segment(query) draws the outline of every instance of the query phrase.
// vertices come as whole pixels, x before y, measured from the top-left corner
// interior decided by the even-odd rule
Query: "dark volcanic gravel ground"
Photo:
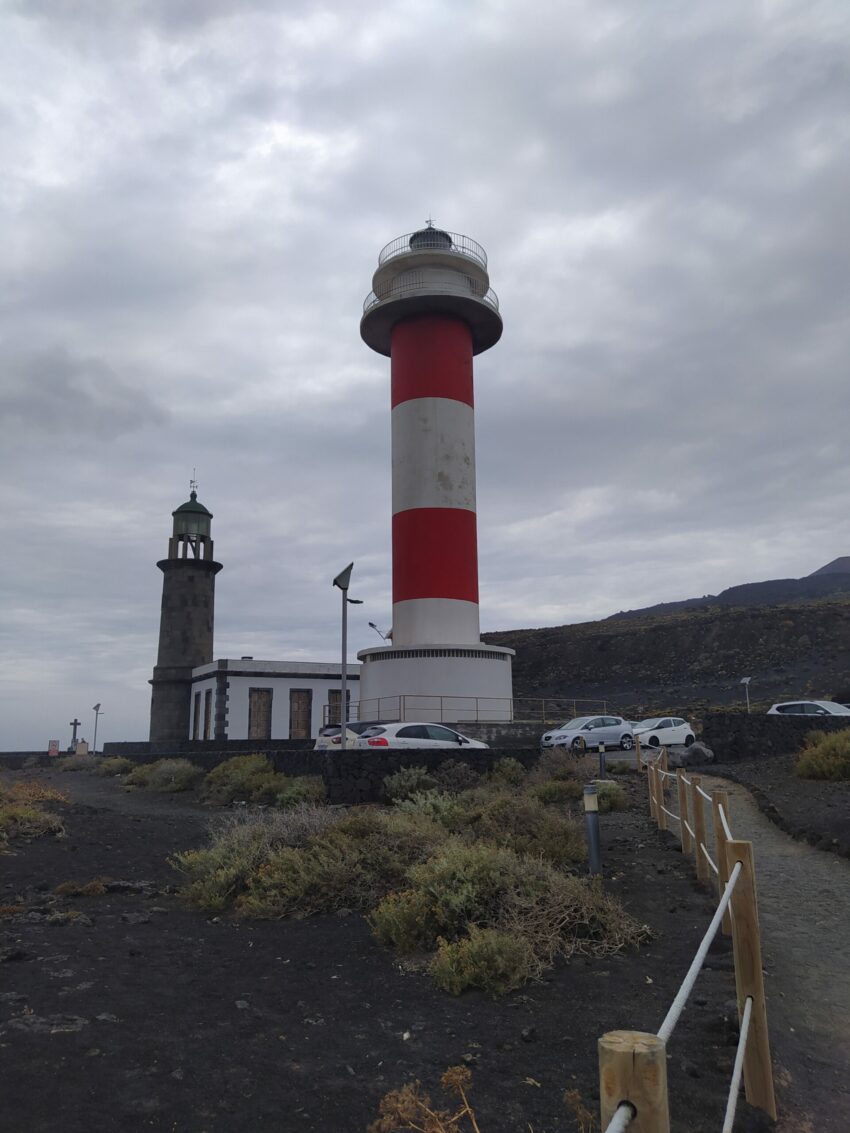
[[[137,1130],[362,1133],[375,1116],[381,1095],[416,1077],[435,1094],[442,1070],[463,1060],[473,1071],[472,1095],[483,1133],[565,1133],[578,1127],[562,1103],[564,1089],[577,1088],[592,1110],[598,1108],[596,1039],[609,1028],[658,1029],[713,912],[714,898],[696,888],[688,861],[650,826],[642,796],[630,813],[602,817],[609,888],[658,934],[649,947],[604,961],[580,960],[561,966],[543,981],[497,1002],[473,992],[455,999],[437,991],[425,975],[408,971],[373,940],[359,915],[317,917],[302,921],[244,924],[210,919],[186,908],[170,888],[178,880],[165,861],[170,852],[202,843],[209,813],[189,797],[127,793],[114,781],[49,771],[4,773],[1,781],[38,777],[70,791],[74,803],[63,808],[68,837],[15,846],[15,856],[4,856],[1,904],[25,907],[5,920],[0,968],[0,1054],[3,1064],[3,1128],[6,1133],[84,1133]],[[714,1133],[721,1127],[736,1032],[730,944],[719,939],[670,1044],[669,1075],[673,1126],[677,1133]],[[51,899],[56,884],[102,876],[149,886],[99,897]],[[767,1127],[741,1100],[738,1133]],[[58,923],[51,915],[78,909],[91,923]]]
[[[793,773],[795,755],[782,755],[738,762],[709,769],[711,773],[734,779],[750,789],[763,812],[782,829],[796,838],[803,839],[820,848],[850,857],[850,783],[802,779]]]

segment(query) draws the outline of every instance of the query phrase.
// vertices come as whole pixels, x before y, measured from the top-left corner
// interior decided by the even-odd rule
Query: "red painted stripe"
[[[473,387],[472,336],[468,325],[460,319],[450,316],[426,314],[404,319],[393,326],[391,344],[391,402],[393,407],[400,403],[414,398],[431,397],[451,398],[473,406]]]
[[[399,512],[393,516],[393,603],[420,598],[448,598],[478,603],[477,548],[476,514],[466,509],[442,508],[418,508]]]

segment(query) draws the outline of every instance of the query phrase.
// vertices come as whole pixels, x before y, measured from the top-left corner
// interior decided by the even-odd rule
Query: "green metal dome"
[[[189,500],[178,507],[172,514],[175,516],[181,513],[199,513],[208,516],[212,519],[212,515],[204,505],[197,501],[197,493],[192,489]]]

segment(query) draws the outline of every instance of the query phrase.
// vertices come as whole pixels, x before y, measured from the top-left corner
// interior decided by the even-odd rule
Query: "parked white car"
[[[427,722],[416,723],[405,722],[397,723],[378,724],[366,729],[357,739],[353,746],[358,749],[391,747],[396,748],[449,748],[453,747],[488,748],[488,744],[467,737],[445,726]]]
[[[643,720],[634,727],[634,736],[639,739],[642,745],[656,746],[682,745],[689,746],[696,740],[691,723],[681,718],[667,717]]]
[[[770,707],[767,714],[799,715],[814,716],[827,716],[831,715],[844,716],[850,716],[850,706],[830,701],[803,701],[799,701],[777,703]]]
[[[340,750],[341,740],[341,725],[327,725],[320,730],[313,750]],[[346,727],[346,748],[353,747],[355,742],[363,732],[379,723],[374,721],[348,721]]]
[[[581,752],[591,748],[597,748],[600,743],[630,751],[634,745],[632,725],[624,718],[616,716],[584,716],[566,722],[557,728],[544,734],[540,741],[541,748],[566,747],[575,752]]]

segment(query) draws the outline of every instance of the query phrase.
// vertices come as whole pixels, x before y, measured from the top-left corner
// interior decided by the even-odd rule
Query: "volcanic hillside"
[[[744,704],[741,677],[751,676],[750,693],[754,707],[765,707],[774,701],[802,695],[850,700],[850,571],[833,571],[832,564],[804,580],[780,580],[731,588],[723,593],[741,595],[737,603],[726,603],[721,596],[670,604],[595,622],[546,628],[505,631],[482,635],[488,643],[514,648],[514,697],[559,697],[609,700],[611,708],[637,715],[666,711],[697,712],[713,706]],[[822,584],[826,579],[838,584],[829,597],[768,598],[790,582]],[[850,565],[847,558],[835,562]]]

